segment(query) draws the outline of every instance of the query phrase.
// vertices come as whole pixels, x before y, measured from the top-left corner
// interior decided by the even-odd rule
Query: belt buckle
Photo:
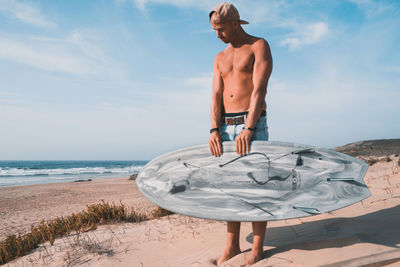
[[[231,117],[229,117],[225,118],[225,123],[228,125],[233,125],[244,124],[245,122],[245,116],[241,115],[243,116]]]

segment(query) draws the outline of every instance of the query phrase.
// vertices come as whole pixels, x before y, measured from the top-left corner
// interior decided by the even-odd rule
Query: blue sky
[[[226,47],[212,30],[208,21],[208,12],[220,1],[172,0],[25,1],[19,0],[0,0],[0,160],[45,159],[112,159],[147,160],[168,151],[191,145],[207,143],[208,139],[212,68],[215,55]],[[243,18],[251,23],[242,27],[250,34],[265,38],[270,44],[274,61],[274,67],[267,93],[268,117],[270,140],[285,141],[315,145],[329,148],[362,140],[400,137],[400,46],[400,1],[353,0],[343,1],[295,1],[253,0],[249,1],[233,1]]]

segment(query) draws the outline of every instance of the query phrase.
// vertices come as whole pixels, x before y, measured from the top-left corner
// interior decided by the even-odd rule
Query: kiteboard
[[[229,221],[269,221],[304,217],[328,212],[342,208],[360,201],[368,197],[370,193],[363,179],[369,165],[356,158],[328,149],[307,145],[273,141],[252,141],[250,153],[241,156],[236,153],[235,142],[222,142],[223,153],[219,158],[211,155],[208,144],[189,147],[162,155],[152,160],[143,167],[136,180],[138,188],[145,197],[156,205],[173,212],[199,218]]]

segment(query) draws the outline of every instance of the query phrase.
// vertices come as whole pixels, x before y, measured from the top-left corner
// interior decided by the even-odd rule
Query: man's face
[[[218,38],[225,43],[229,43],[232,41],[232,37],[234,36],[235,29],[233,23],[233,22],[218,23],[214,23],[211,21],[212,28],[216,31],[217,35]]]

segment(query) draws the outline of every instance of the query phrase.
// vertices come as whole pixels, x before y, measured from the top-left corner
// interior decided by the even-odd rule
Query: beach
[[[23,234],[30,230],[32,224],[39,223],[42,219],[46,220],[54,218],[58,216],[67,216],[87,209],[87,205],[101,203],[102,201],[119,204],[121,202],[127,206],[134,208],[138,212],[145,213],[149,213],[156,207],[141,195],[137,188],[134,180],[127,178],[116,178],[79,182],[58,183],[37,185],[32,185],[0,188],[0,222],[0,240],[4,239],[6,235],[22,233]]]
[[[329,213],[303,218],[268,222],[264,244],[264,258],[252,266],[369,266],[400,266],[400,170],[398,154],[389,157],[376,158],[376,162],[370,166],[364,179],[371,192],[371,197],[350,206]],[[99,226],[97,230],[58,238],[52,247],[47,241],[31,253],[10,262],[9,266],[214,266],[213,261],[222,253],[226,240],[226,222],[204,220],[175,214],[164,217],[139,223],[123,223]],[[0,188],[1,235],[27,231],[32,223],[84,210],[88,204],[104,201],[113,202],[122,202],[140,212],[151,213],[156,207],[144,198],[138,190],[135,181],[123,178],[74,183],[66,183]],[[251,223],[242,223],[241,234],[242,253],[227,261],[223,266],[240,266],[248,255],[252,245]]]

